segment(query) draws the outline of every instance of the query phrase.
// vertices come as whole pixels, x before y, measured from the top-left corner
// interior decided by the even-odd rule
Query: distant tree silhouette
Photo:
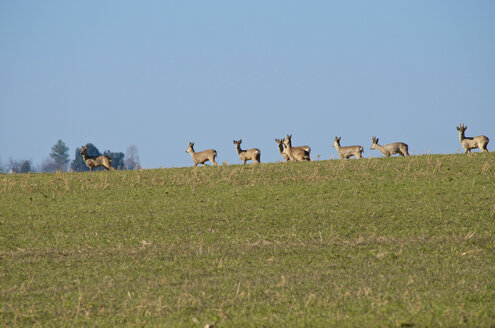
[[[52,158],[45,158],[41,164],[40,168],[40,172],[56,172],[57,170],[57,166],[55,162]]]
[[[114,167],[114,169],[123,169],[124,167],[124,153],[120,152],[112,152],[109,150],[107,150],[102,154],[108,156],[112,161],[112,167]]]
[[[138,149],[136,145],[131,145],[127,148],[124,163],[124,168],[129,170],[134,169],[139,169],[140,165],[139,160]]]
[[[55,170],[63,171],[67,171],[67,166],[70,160],[69,159],[69,155],[68,153],[69,149],[66,145],[62,140],[58,140],[58,142],[51,148],[52,150],[50,154],[50,156],[53,160],[55,165]]]
[[[31,161],[29,160],[17,160],[19,161],[13,160],[9,160],[8,170],[11,172],[19,173],[23,173],[34,172]]]

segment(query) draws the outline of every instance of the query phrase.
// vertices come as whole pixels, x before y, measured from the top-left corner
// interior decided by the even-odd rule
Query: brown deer
[[[400,142],[397,142],[384,145],[383,146],[378,144],[379,139],[373,136],[372,139],[372,143],[371,150],[376,149],[380,151],[384,156],[388,157],[395,154],[399,154],[401,156],[409,156],[408,149],[408,145],[404,143]]]
[[[286,141],[290,148],[291,147],[292,147],[291,138],[292,138],[292,134],[287,134],[287,135],[284,141]],[[297,146],[292,148],[296,148],[299,148],[305,150],[310,155],[311,149],[310,147],[306,145],[307,146]]]
[[[87,153],[88,146],[87,145],[85,146],[81,146],[81,151],[80,153],[87,167],[89,167],[91,173],[95,167],[103,166],[107,171],[110,169],[114,170],[114,169],[111,165],[111,158],[107,156],[103,155],[97,156],[88,156]]]
[[[335,137],[334,143],[332,147],[336,148],[337,151],[340,158],[341,159],[346,158],[344,159],[348,159],[353,156],[354,156],[359,159],[362,158],[363,148],[364,147],[356,145],[354,146],[346,146],[342,147],[340,144],[341,137]]]
[[[310,159],[309,152],[301,148],[293,147],[289,146],[289,142],[286,138],[283,142],[284,148],[284,152],[288,157],[291,161],[310,161]]]
[[[252,160],[256,163],[260,163],[260,159],[261,153],[259,149],[255,148],[250,149],[246,150],[242,150],[240,146],[242,142],[242,139],[241,139],[237,141],[236,140],[232,140],[235,145],[237,151],[240,158],[243,162],[245,165],[247,160]]]
[[[278,145],[278,147],[279,151],[282,156],[286,161],[290,161],[290,159],[288,155],[284,152],[284,147],[283,140],[281,139],[275,139],[275,141]]]
[[[199,164],[203,164],[204,167],[206,161],[210,161],[214,164],[212,165],[218,166],[218,164],[215,160],[217,154],[216,150],[212,149],[210,149],[198,152],[195,152],[193,146],[194,148],[194,142],[190,142],[186,152],[190,153],[191,156],[194,163],[194,167],[195,167]]]
[[[471,149],[479,148],[482,152],[488,152],[487,145],[489,142],[489,138],[483,135],[478,136],[474,137],[465,137],[465,131],[468,127],[463,125],[465,124],[460,124],[457,128],[457,129],[459,133],[459,138],[462,146],[465,151],[466,154],[471,152]]]

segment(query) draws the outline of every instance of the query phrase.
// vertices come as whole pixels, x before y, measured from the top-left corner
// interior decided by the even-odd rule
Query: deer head
[[[186,151],[184,152],[194,152],[193,145],[194,147],[194,142],[189,142],[189,145]]]
[[[374,136],[372,138],[372,146],[369,148],[373,150],[378,143],[379,139]]]
[[[460,133],[464,133],[467,128],[468,127],[463,124],[460,124],[457,128],[457,129]]]

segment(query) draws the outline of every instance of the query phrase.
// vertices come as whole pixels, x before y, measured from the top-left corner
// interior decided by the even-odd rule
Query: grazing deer
[[[113,171],[114,169],[111,165],[111,161],[110,157],[104,155],[96,156],[88,156],[87,153],[88,146],[87,145],[85,146],[81,146],[81,151],[80,153],[87,167],[89,167],[91,173],[95,167],[103,166],[106,170],[112,169]]]
[[[461,124],[456,128],[459,132],[459,138],[462,146],[465,151],[466,154],[471,152],[471,149],[479,148],[482,152],[488,152],[487,147],[488,141],[489,143],[489,138],[483,135],[478,136],[474,137],[465,137],[464,133],[467,128],[468,127],[463,125],[465,124]]]
[[[203,164],[204,167],[206,161],[210,161],[214,164],[212,165],[218,166],[218,164],[215,160],[217,154],[216,150],[212,149],[201,151],[196,153],[194,150],[194,142],[190,142],[186,152],[190,153],[191,156],[194,163],[194,167],[195,167],[199,164]]]
[[[293,147],[289,146],[289,142],[286,138],[283,142],[284,148],[284,152],[288,157],[291,161],[310,161],[310,159],[309,152],[301,148]]]
[[[399,154],[401,156],[409,156],[408,149],[408,145],[404,143],[400,142],[397,142],[384,145],[383,146],[378,144],[379,139],[373,136],[372,139],[372,143],[371,150],[376,149],[380,151],[384,156],[388,157],[395,154]]]
[[[283,140],[281,139],[275,139],[275,141],[278,145],[279,151],[282,156],[286,161],[290,161],[290,159],[288,155],[284,152],[284,147]]]
[[[341,137],[335,137],[335,139],[334,143],[332,147],[336,148],[337,151],[340,158],[341,159],[345,158],[348,159],[353,156],[354,156],[359,159],[362,158],[363,148],[364,147],[356,145],[354,146],[347,146],[341,147],[340,143]]]
[[[297,146],[292,148],[299,148],[305,150],[309,155],[312,149],[310,147],[306,145],[307,146]],[[284,141],[286,141],[290,148],[291,147],[292,147],[291,139],[292,137],[292,133],[290,136],[288,133]]]
[[[240,148],[241,142],[242,144],[242,139],[241,139],[237,141],[236,140],[232,140],[235,145],[237,151],[240,158],[243,162],[245,165],[247,160],[252,160],[256,163],[260,163],[260,159],[261,153],[259,149],[255,148],[254,148],[247,150],[243,150]]]

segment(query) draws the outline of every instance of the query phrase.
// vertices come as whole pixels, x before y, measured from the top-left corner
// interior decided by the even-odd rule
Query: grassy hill
[[[305,163],[276,163],[257,165],[79,173],[0,175],[0,326],[139,326],[200,327],[216,323],[217,327],[385,326],[408,327],[440,326],[493,327],[495,323],[495,153],[468,155],[433,155],[355,160],[336,160]]]

